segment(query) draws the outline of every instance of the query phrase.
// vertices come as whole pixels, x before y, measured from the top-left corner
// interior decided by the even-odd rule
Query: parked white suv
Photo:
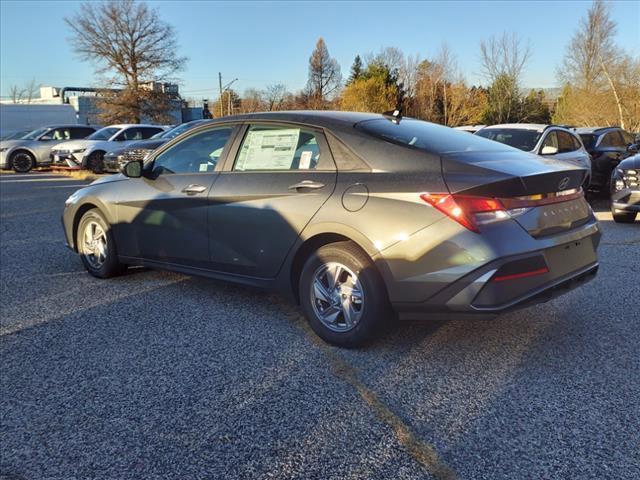
[[[51,163],[56,164],[65,164],[72,168],[84,168],[89,169],[96,173],[103,173],[103,160],[106,153],[119,148],[135,141],[147,139],[167,128],[163,126],[136,124],[120,124],[102,128],[83,140],[65,142],[55,146],[51,151]]]
[[[579,136],[563,127],[541,124],[503,124],[488,126],[479,130],[474,134],[526,151],[570,163],[587,169],[591,172],[591,159]],[[590,173],[584,184],[585,189],[589,184],[591,177]]]

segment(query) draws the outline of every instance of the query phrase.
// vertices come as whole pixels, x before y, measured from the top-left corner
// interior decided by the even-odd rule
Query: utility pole
[[[223,103],[222,105],[223,100],[222,96],[223,92],[222,85],[222,76],[220,71],[219,73],[219,88],[220,94],[219,98],[220,110],[220,115],[222,118],[223,114]]]

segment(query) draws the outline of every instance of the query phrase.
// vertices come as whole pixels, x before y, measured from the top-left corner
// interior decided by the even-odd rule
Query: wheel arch
[[[6,165],[12,167],[13,157],[18,153],[24,152],[32,156],[34,160],[35,165],[37,165],[37,156],[35,152],[26,146],[18,146],[8,152],[6,157],[8,161],[11,165]]]
[[[87,168],[89,158],[93,156],[93,155],[100,154],[104,157],[107,153],[105,149],[100,148],[96,148],[96,149],[91,151],[87,154],[84,155],[82,159],[82,168],[85,169]]]
[[[107,213],[106,209],[101,207],[99,203],[94,201],[87,201],[78,207],[74,213],[73,218],[71,236],[73,250],[77,252],[78,251],[77,240],[77,234],[80,221],[83,215],[89,210],[96,209],[104,218],[108,222],[109,226],[113,224],[112,220]]]
[[[292,295],[294,300],[299,304],[299,281],[302,270],[306,261],[315,251],[323,246],[333,243],[344,241],[351,241],[357,246],[367,255],[378,272],[381,276],[386,287],[387,270],[386,265],[382,259],[376,258],[377,250],[367,239],[357,232],[350,232],[350,227],[344,226],[335,226],[335,228],[324,230],[313,229],[316,231],[305,236],[299,243],[291,257],[288,270],[287,289]]]

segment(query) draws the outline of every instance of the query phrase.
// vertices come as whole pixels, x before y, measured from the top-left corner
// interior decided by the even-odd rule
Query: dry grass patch
[[[87,170],[56,170],[55,173],[72,178],[79,180],[88,181],[93,181],[99,178],[99,175]]]

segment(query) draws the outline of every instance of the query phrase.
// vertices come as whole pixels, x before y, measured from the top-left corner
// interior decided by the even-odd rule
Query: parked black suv
[[[621,223],[633,223],[638,212],[640,212],[640,153],[624,160],[614,169],[611,179],[611,212],[615,221]]]
[[[633,135],[618,127],[585,127],[573,129],[579,134],[586,149],[591,156],[592,169],[591,186],[604,191],[609,184],[612,172],[619,163],[626,158],[638,152],[639,146]]]

